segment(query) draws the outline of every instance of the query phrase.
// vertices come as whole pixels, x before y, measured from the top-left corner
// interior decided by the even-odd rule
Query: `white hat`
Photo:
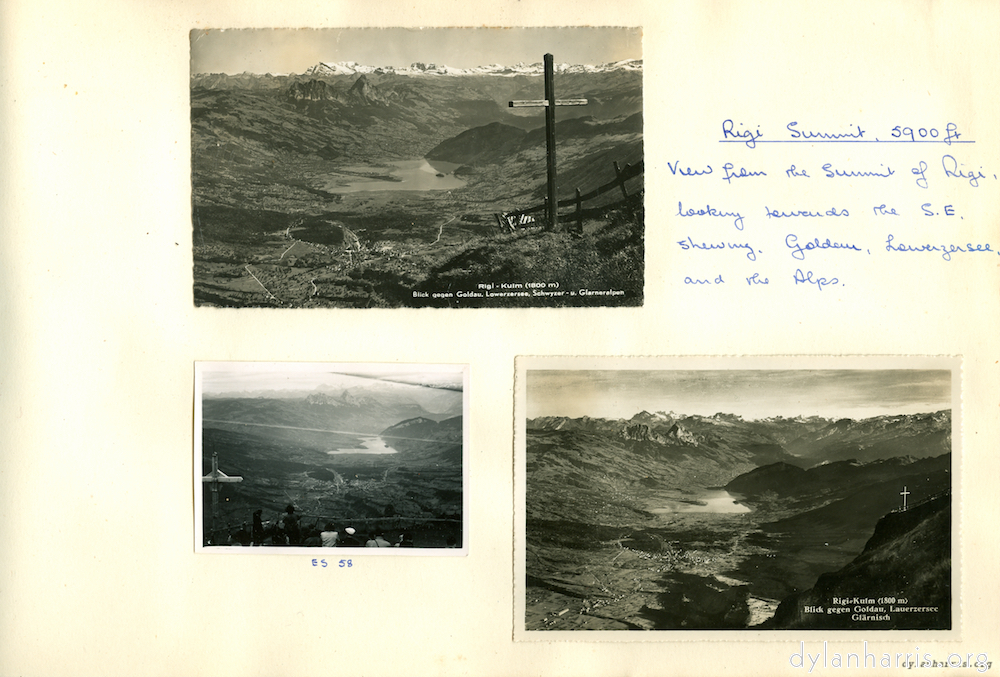
[[[351,527],[347,527],[345,530],[348,535],[354,535],[355,533],[355,529]]]

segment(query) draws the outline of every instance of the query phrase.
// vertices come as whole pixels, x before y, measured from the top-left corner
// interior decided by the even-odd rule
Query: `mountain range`
[[[477,200],[491,199],[491,192],[501,187],[507,204],[519,193],[540,191],[545,186],[537,169],[544,155],[544,120],[538,108],[508,108],[509,100],[542,98],[543,89],[540,76],[520,74],[510,77],[475,74],[452,77],[418,77],[374,72],[342,75],[192,75],[191,111],[195,208],[202,234],[217,235],[222,242],[245,240],[250,233],[217,230],[231,217],[220,218],[212,212],[223,207],[248,213],[232,220],[245,224],[261,221],[261,227],[279,229],[285,219],[274,213],[262,220],[263,209],[308,210],[341,198],[323,189],[314,176],[351,162],[372,164],[426,157],[482,168],[492,164],[493,170],[465,180],[489,186],[489,191],[477,190]],[[559,95],[587,99],[589,105],[560,108],[561,178],[585,191],[613,179],[612,162],[627,163],[642,160],[642,71],[620,70],[560,73],[558,86]]]
[[[310,390],[294,389],[260,389],[248,391],[232,391],[204,394],[203,401],[206,411],[215,411],[217,400],[241,400],[245,399],[287,401],[284,410],[301,412],[299,414],[275,413],[277,420],[285,420],[288,416],[297,421],[307,409],[296,409],[294,400],[314,408],[323,405],[334,409],[341,408],[343,414],[351,414],[353,409],[368,407],[374,410],[397,407],[407,408],[408,412],[424,413],[435,418],[454,416],[462,414],[463,398],[462,392],[449,387],[374,380],[365,384],[346,387],[320,385]],[[274,408],[283,408],[278,404],[270,404]]]
[[[202,406],[203,420],[214,425],[219,423],[242,424],[313,431],[342,431],[365,435],[378,434],[383,430],[403,420],[419,417],[435,420],[447,418],[461,413],[461,404],[457,409],[450,407],[444,413],[434,413],[423,407],[420,403],[409,398],[381,398],[352,391],[348,389],[339,394],[316,393],[300,398],[222,398],[204,399]]]
[[[728,414],[709,416],[641,412],[628,419],[540,417],[527,421],[528,515],[546,519],[569,518],[584,507],[599,503],[609,516],[627,514],[650,503],[642,495],[674,490],[698,494],[698,488],[723,487],[743,497],[743,501],[775,520],[817,510],[802,520],[858,522],[848,536],[854,540],[900,500],[895,485],[906,483],[924,494],[940,490],[950,483],[950,456],[940,441],[950,435],[950,411],[933,414],[881,417],[850,422],[818,418],[774,418],[749,422]],[[805,442],[814,438],[838,451],[850,443],[857,456],[849,461],[825,462]],[[856,443],[859,429],[878,429],[884,443],[895,433],[900,443],[859,447]],[[906,442],[907,456],[885,457],[885,452]],[[631,497],[618,502],[608,497]]]
[[[757,466],[780,462],[801,468],[842,460],[866,462],[902,456],[917,458],[942,455],[950,451],[951,414],[947,409],[936,413],[880,416],[860,420],[813,417],[777,417],[746,421],[737,415],[720,413],[710,416],[641,411],[628,419],[548,416],[527,420],[527,429],[545,431],[577,431],[602,434],[624,442],[651,442],[661,446],[697,448],[713,453],[721,466],[752,462]]]
[[[617,207],[622,191],[607,191],[586,203],[585,224],[593,240],[547,243],[519,240],[499,248],[490,238],[498,224],[494,214],[540,204],[546,191],[544,115],[541,107],[509,107],[510,100],[541,100],[545,89],[538,65],[457,69],[420,64],[402,70],[347,64],[319,65],[299,75],[194,73],[190,80],[195,294],[196,304],[313,307],[384,307],[448,304],[455,300],[430,300],[434,291],[472,289],[485,280],[513,282],[535,276],[537,264],[561,288],[617,289],[623,296],[544,298],[544,304],[639,304],[643,287],[642,172],[628,179],[629,208]],[[559,108],[558,124],[560,199],[608,185],[616,177],[615,166],[637,165],[643,158],[643,74],[639,60],[598,66],[560,66],[555,85],[558,98],[586,99],[587,105]],[[543,299],[493,298],[462,298],[462,305],[541,303]],[[412,162],[431,164],[440,181],[413,181]],[[541,255],[561,262],[558,266],[537,262]]]
[[[378,528],[378,524],[413,530],[420,546],[444,546],[447,535],[460,537],[464,490],[463,467],[464,434],[460,392],[437,390],[447,398],[459,398],[458,416],[451,405],[439,400],[446,413],[433,413],[405,393],[432,390],[377,382],[344,389],[323,387],[298,393],[298,397],[250,397],[211,397],[202,401],[201,442],[201,474],[209,471],[215,454],[221,469],[229,475],[243,477],[242,483],[223,487],[215,526],[229,532],[239,523],[249,523],[253,510],[263,509],[265,521],[291,503],[308,523],[346,520],[358,527]],[[209,508],[210,492],[203,486],[203,529],[208,539],[212,538],[212,512]]]
[[[469,68],[458,68],[430,63],[413,63],[409,67],[367,66],[353,62],[318,63],[305,71],[305,75],[336,75],[374,73],[418,76],[427,75],[459,76],[468,75],[486,75],[502,77],[513,77],[519,75],[543,75],[544,67],[542,62],[527,64],[520,62],[512,66],[494,64]],[[600,73],[618,71],[641,71],[643,63],[641,59],[630,59],[598,65],[588,65],[561,63],[553,65],[554,73]]]
[[[381,75],[426,76],[457,76],[484,75],[497,77],[538,76],[543,74],[544,67],[542,62],[527,64],[520,62],[512,66],[497,64],[492,64],[468,68],[456,68],[441,64],[415,62],[407,67],[380,66],[366,65],[351,61],[321,62],[307,69],[301,74],[307,76],[329,76],[370,74]],[[629,59],[610,63],[594,65],[559,63],[554,65],[554,72],[560,74],[590,74],[620,71],[642,71],[643,63],[641,59]],[[223,76],[232,78],[265,77],[276,78],[293,76],[296,74],[274,73],[257,74],[245,72],[241,74],[199,73],[192,76],[207,81],[214,77]]]
[[[949,627],[950,544],[945,515],[923,524],[914,513],[906,518],[896,517],[907,497],[911,506],[923,506],[952,489],[951,412],[941,412],[873,417],[859,420],[804,417],[749,420],[723,412],[710,416],[642,411],[629,418],[543,416],[526,421],[526,541],[529,629],[636,628],[734,628],[756,626],[782,608],[770,627],[877,627],[842,619],[799,618],[802,605],[828,605],[830,596],[876,593],[882,580],[887,594],[930,600],[942,613],[898,616],[883,628]],[[551,614],[567,607],[580,613],[578,618],[554,621]],[[929,549],[911,557],[907,553],[924,545]]]

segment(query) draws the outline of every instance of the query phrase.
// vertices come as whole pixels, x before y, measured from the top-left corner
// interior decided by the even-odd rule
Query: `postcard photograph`
[[[194,300],[196,306],[314,308],[637,306],[643,303],[644,257],[643,69],[640,28],[576,27],[568,28],[395,28],[192,30],[190,91]]]
[[[195,395],[195,506],[197,552],[314,553],[323,548],[364,548],[365,554],[466,554],[466,369],[463,365],[203,362],[196,364]]]
[[[518,373],[523,382],[518,454],[524,500],[521,518],[522,592],[514,623],[528,636],[563,630],[950,630],[953,622],[952,511],[955,462],[952,457],[959,371],[956,361],[912,358],[872,361],[812,360],[754,362],[715,358],[693,363],[681,360],[518,358]]]

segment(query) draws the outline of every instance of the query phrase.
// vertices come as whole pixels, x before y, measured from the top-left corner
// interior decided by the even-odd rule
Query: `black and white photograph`
[[[196,363],[195,457],[196,545],[199,552],[301,553],[308,548],[366,548],[365,553],[424,554],[466,554],[466,368],[460,365],[221,362]]]
[[[622,630],[950,630],[953,626],[952,516],[954,399],[958,391],[958,362],[943,359],[807,360],[518,358],[518,377],[524,380],[519,472],[523,474],[523,617],[514,619],[525,631]]]
[[[198,29],[190,32],[190,92],[194,298],[195,306],[309,308],[642,306],[644,295],[643,61],[641,27],[484,28]]]

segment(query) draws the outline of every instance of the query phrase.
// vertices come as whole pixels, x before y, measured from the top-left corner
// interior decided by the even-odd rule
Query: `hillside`
[[[379,526],[408,529],[418,534],[418,547],[444,547],[447,533],[460,538],[463,506],[463,478],[461,455],[454,461],[451,449],[461,446],[461,437],[441,438],[442,453],[435,457],[429,453],[365,454],[330,454],[338,445],[355,446],[358,438],[348,439],[328,436],[326,448],[300,445],[291,440],[269,434],[274,429],[246,427],[236,431],[206,426],[203,435],[203,474],[210,470],[211,454],[218,453],[220,465],[229,475],[243,477],[241,484],[223,487],[217,525],[222,533],[230,533],[242,523],[250,524],[254,510],[263,510],[263,520],[274,520],[291,503],[306,524],[334,521],[341,527],[351,524],[360,529]],[[204,508],[203,534],[211,536],[210,492],[206,484],[201,491]]]
[[[422,305],[446,307],[578,306],[640,306],[644,297],[644,219],[640,195],[629,208],[609,209],[601,217],[585,219],[582,237],[563,232],[547,232],[539,228],[525,229],[516,233],[475,239],[455,249],[450,257],[429,264],[420,277],[413,282],[412,289],[429,296],[442,290],[456,290],[472,296],[436,298],[430,297]],[[526,283],[544,285],[543,289],[527,289]],[[485,292],[479,287],[481,283],[493,286]],[[506,294],[519,294],[513,299]]]
[[[545,184],[544,119],[537,110],[507,108],[507,100],[539,98],[543,89],[540,75],[528,67],[506,74],[495,68],[460,74],[427,64],[404,72],[346,64],[327,64],[300,75],[194,75],[191,80],[192,180],[195,304],[216,306],[319,307],[641,305],[644,273],[642,176],[630,179],[628,188],[637,200],[625,210],[602,210],[606,203],[621,199],[618,190],[589,205],[581,237],[526,231],[511,234],[498,232],[494,214],[541,203]],[[594,69],[563,69],[558,84],[561,95],[588,98],[588,107],[560,109],[557,126],[561,199],[614,180],[613,162],[637,164],[642,158],[642,64],[631,62]],[[542,283],[567,292],[555,296],[482,294],[480,283],[511,284]],[[429,171],[430,182],[417,182],[421,171]],[[607,292],[583,297],[579,289]]]
[[[770,559],[765,554],[749,556],[738,568],[739,575],[751,575],[763,568],[769,575],[758,578],[757,589],[760,594],[778,598],[811,585],[818,575],[848,562],[861,548],[882,516],[901,505],[900,492],[906,487],[911,502],[919,501],[951,488],[951,454],[918,460],[908,458],[886,459],[865,464],[854,462],[823,465],[801,473],[793,484],[783,483],[787,469],[771,474],[772,465],[762,469],[770,476],[767,484],[759,483],[756,471],[735,479],[727,485],[727,490],[736,491],[743,487],[742,500],[757,512],[760,532],[754,539],[778,543],[786,558]]]
[[[419,417],[400,422],[382,431],[380,435],[389,445],[398,450],[407,463],[431,463],[449,465],[459,465],[462,460],[462,417],[458,416],[438,422],[430,419]]]
[[[805,470],[783,462],[759,467],[730,481],[726,486],[727,490],[739,493],[751,502],[770,492],[779,498],[808,499],[814,501],[817,496],[829,498],[836,495],[839,487],[849,487],[854,491],[871,484],[878,484],[910,475],[926,478],[950,471],[950,453],[941,456],[918,459],[909,456],[878,460],[865,463],[854,460],[827,463]],[[931,487],[929,493],[934,493],[940,489]]]
[[[444,141],[428,151],[425,156],[430,159],[441,160],[461,165],[489,164],[500,161],[520,149],[527,135],[523,129],[497,122],[488,125],[472,128],[450,139]]]
[[[821,575],[812,588],[782,600],[774,616],[760,627],[782,629],[835,629],[860,626],[875,629],[951,629],[951,495],[947,493],[906,511],[889,513],[879,520],[862,553],[841,569]],[[855,614],[859,613],[866,618],[859,620]]]
[[[306,158],[317,155],[363,161],[421,157],[443,141],[475,127],[497,123],[519,128],[539,129],[545,125],[540,114],[507,108],[507,101],[516,98],[540,99],[542,88],[541,76],[531,75],[503,78],[476,75],[448,78],[416,78],[391,74],[369,74],[335,76],[197,75],[192,78],[191,116],[194,150],[209,149],[217,143],[238,143],[250,156],[270,160],[273,152],[290,151]],[[624,70],[594,75],[568,74],[559,82],[566,95],[593,99],[593,104],[578,110],[561,108],[559,118],[566,121],[578,116],[607,120],[641,113],[641,71]]]
[[[444,141],[428,151],[426,157],[462,165],[478,166],[490,164],[502,164],[517,153],[535,151],[545,148],[544,127],[536,127],[528,131],[502,122],[495,122],[490,124],[472,128],[450,139]],[[618,153],[617,159],[621,165],[642,158],[641,153],[634,156],[632,147],[641,148],[642,120],[641,112],[626,118],[600,121],[591,115],[564,120],[559,126],[559,141],[572,147],[574,140],[582,140],[588,143],[588,151],[593,155],[601,154],[601,146],[606,143]],[[572,170],[573,158],[570,154],[569,182],[576,186]],[[471,175],[470,169],[466,168],[462,175]]]
[[[267,397],[275,393],[266,390],[258,397],[217,397],[204,399],[200,434],[202,475],[210,471],[212,456],[217,453],[221,469],[229,475],[243,477],[242,483],[223,486],[216,526],[227,533],[242,523],[250,523],[253,511],[264,510],[264,520],[273,520],[290,503],[307,523],[348,520],[357,528],[394,527],[417,533],[418,547],[444,547],[448,535],[461,538],[464,485],[462,417],[430,412],[415,401],[414,391],[434,390],[430,395],[456,396],[461,402],[461,393],[378,383],[328,392],[318,389],[296,397]],[[210,493],[206,485],[202,490],[204,510],[203,532],[211,539]],[[429,401],[443,409],[454,408],[433,396]]]
[[[842,461],[826,459],[814,452],[807,461],[788,452],[787,445],[827,430],[823,440],[835,447],[839,435],[852,442],[861,439],[857,430],[871,430],[883,445],[891,445],[894,431],[901,446],[930,448],[950,412],[938,412],[936,426],[923,426],[924,414],[841,422],[816,418],[779,418],[748,420],[721,412],[710,417],[643,411],[627,419],[545,416],[526,421],[526,467],[527,628],[537,629],[739,628],[759,624],[774,613],[779,601],[811,588],[821,576],[846,566],[862,552],[883,515],[901,506],[904,487],[913,503],[951,488],[951,455]],[[906,619],[897,627],[925,627]]]

